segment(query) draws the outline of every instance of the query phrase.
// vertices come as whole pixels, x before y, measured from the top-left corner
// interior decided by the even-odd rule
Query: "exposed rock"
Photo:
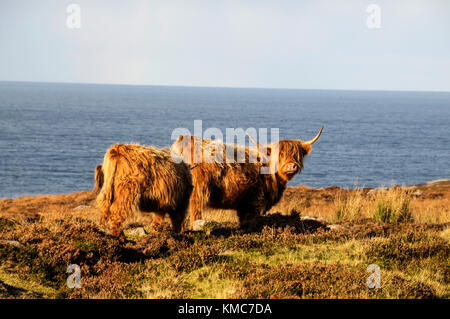
[[[76,207],[75,206],[74,210],[81,210],[91,208],[91,206],[85,205],[80,205]]]
[[[335,224],[330,224],[332,225],[328,225],[327,227],[329,230],[333,230],[337,231],[346,229],[346,227],[341,225]]]
[[[423,195],[423,192],[419,190],[417,190],[410,195],[415,196],[419,196]]]
[[[23,246],[20,242],[12,240],[0,240],[0,244],[10,245],[15,247],[19,247]]]
[[[202,219],[198,219],[200,220],[195,220],[193,224],[193,229],[194,231],[198,231],[202,230],[207,221]]]
[[[437,180],[429,181],[425,183],[418,184],[415,186],[443,186],[450,185],[450,179],[439,179]]]
[[[319,222],[326,224],[330,223],[329,222],[326,218],[320,217],[303,216],[302,217],[301,215],[300,220],[311,220]]]
[[[329,224],[329,220],[323,217],[318,217],[316,220],[325,224]]]
[[[142,227],[139,227],[132,229],[128,231],[128,235],[134,236],[141,237],[146,235],[146,232],[144,228]]]
[[[214,229],[216,228],[220,228],[221,226],[221,224],[217,222],[213,221],[203,220],[205,219],[202,219],[194,221],[193,226],[193,230],[196,231],[202,231],[202,230],[210,232]]]

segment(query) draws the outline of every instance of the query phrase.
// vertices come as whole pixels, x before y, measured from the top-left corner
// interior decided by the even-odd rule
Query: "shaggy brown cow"
[[[242,227],[251,217],[267,211],[279,201],[290,180],[303,169],[303,158],[311,152],[311,146],[319,137],[323,129],[323,125],[318,134],[312,140],[304,142],[300,140],[284,140],[264,146],[259,145],[254,141],[258,148],[223,144],[191,135],[178,137],[171,149],[173,154],[182,155],[184,161],[190,163],[200,162],[197,167],[192,169],[194,188],[190,203],[190,223],[192,227],[194,221],[201,218],[202,210],[207,206],[214,208],[235,209],[237,213]],[[227,164],[225,160],[227,147],[234,148],[235,155],[240,149],[245,155],[245,163],[232,162]],[[269,174],[260,174],[261,168],[268,164]],[[211,158],[217,159],[218,154],[223,154],[222,161],[215,161]],[[278,161],[272,158],[276,153],[278,147]],[[251,157],[255,158],[256,153],[256,161],[250,161]]]
[[[104,181],[104,175],[102,169],[102,165],[98,165],[95,169],[95,173],[94,182],[95,180],[94,187],[94,191],[98,194],[103,185]]]
[[[175,232],[181,231],[183,222],[186,216],[190,197],[193,189],[190,168],[182,160],[178,163],[174,162],[169,149],[158,149],[153,147],[134,144],[117,144],[107,149],[102,167],[104,178],[104,183],[101,191],[97,198],[98,204],[102,211],[101,224],[105,225],[108,220],[111,225],[111,234],[116,237],[122,233],[121,226],[128,216],[137,211],[153,212],[155,217],[152,224],[155,228],[161,224],[166,213],[169,215]]]

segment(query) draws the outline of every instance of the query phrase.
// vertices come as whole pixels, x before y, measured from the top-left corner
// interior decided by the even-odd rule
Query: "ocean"
[[[117,142],[133,142],[160,147],[170,146],[172,130],[181,127],[194,131],[194,120],[202,120],[203,130],[213,126],[225,132],[225,128],[279,128],[280,139],[312,139],[322,125],[326,126],[322,135],[305,161],[304,170],[290,182],[289,186],[304,185],[312,187],[326,187],[334,185],[345,187],[361,186],[370,187],[398,184],[410,185],[436,179],[450,178],[450,92],[428,92],[352,91],[184,87],[41,83],[0,82],[0,198],[27,195],[69,193],[93,188],[94,166],[101,164],[106,148]]]

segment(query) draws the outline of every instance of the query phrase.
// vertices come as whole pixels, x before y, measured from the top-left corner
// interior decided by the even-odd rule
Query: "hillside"
[[[126,225],[127,242],[121,243],[98,226],[99,212],[95,207],[95,195],[92,190],[70,194],[33,196],[0,200],[0,297],[5,298],[449,298],[450,183],[447,179],[415,186],[374,190],[368,188],[348,190],[335,187],[316,189],[301,186],[288,188],[279,204],[274,207],[268,215],[257,218],[246,231],[237,228],[237,218],[233,211],[208,211],[203,218],[211,221],[200,231],[191,231],[176,235],[170,232],[170,224],[160,233],[153,232],[150,227],[151,215],[133,216]],[[381,270],[381,289],[369,289],[365,283],[370,274],[365,270],[369,264],[378,264]],[[68,276],[67,267],[70,263],[81,266],[81,288],[67,288],[66,281]]]

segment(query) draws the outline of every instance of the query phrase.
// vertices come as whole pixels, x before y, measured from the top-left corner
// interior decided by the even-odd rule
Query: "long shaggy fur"
[[[186,216],[192,189],[192,179],[189,167],[183,162],[177,163],[173,161],[169,150],[135,144],[117,144],[107,149],[102,166],[104,181],[102,189],[96,200],[102,212],[101,223],[105,224],[109,220],[111,227],[111,235],[118,236],[121,232],[121,226],[128,216],[138,211],[153,212],[155,216],[152,226],[157,227],[163,220],[166,212],[169,216],[175,233],[181,231],[183,222]]]
[[[181,155],[186,163],[199,163],[191,172],[193,177],[194,189],[190,201],[190,218],[191,228],[194,221],[201,218],[202,210],[207,206],[214,208],[229,209],[236,210],[242,227],[252,217],[267,211],[279,201],[289,181],[303,168],[303,159],[311,150],[310,145],[305,145],[299,140],[284,140],[265,146],[263,151],[257,148],[223,144],[219,142],[200,138],[196,136],[189,135],[179,137],[171,147],[172,153]],[[224,154],[221,158],[225,159],[226,147],[230,147],[234,149],[235,154],[244,151],[245,157],[245,163],[232,162],[228,164],[224,161],[218,163],[211,160],[218,157],[218,150]],[[270,155],[277,147],[279,151],[279,157],[278,162],[270,160]],[[260,174],[260,169],[266,166],[270,169],[270,174]],[[256,157],[256,161],[250,161]]]
[[[102,168],[102,165],[98,165],[95,169],[94,184],[94,191],[97,193],[99,193],[101,188],[102,188],[104,181],[104,176]]]

